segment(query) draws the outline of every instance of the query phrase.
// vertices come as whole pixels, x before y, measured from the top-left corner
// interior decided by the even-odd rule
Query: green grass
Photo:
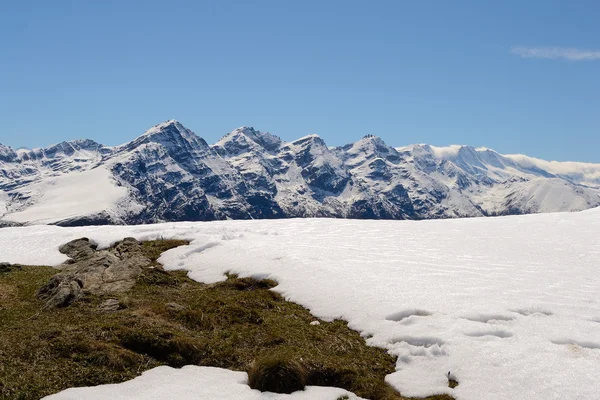
[[[144,270],[135,287],[127,293],[116,296],[87,296],[69,307],[41,311],[42,303],[36,299],[35,293],[57,270],[47,267],[24,266],[0,273],[0,399],[36,399],[71,387],[123,382],[159,365],[178,367],[188,364],[212,366],[244,371],[249,371],[262,360],[278,356],[301,362],[309,385],[338,386],[370,399],[402,399],[384,381],[385,376],[394,371],[395,359],[381,349],[367,346],[359,334],[349,329],[344,321],[322,322],[317,327],[309,324],[316,319],[306,310],[269,290],[276,282],[229,276],[226,282],[210,285],[205,285],[192,281],[182,272],[164,272],[155,261],[164,250],[186,243],[182,241],[156,241],[144,243],[144,249],[153,263]],[[109,313],[100,312],[98,306],[104,299],[118,297],[122,309]],[[451,399],[447,396],[434,396],[429,399]]]

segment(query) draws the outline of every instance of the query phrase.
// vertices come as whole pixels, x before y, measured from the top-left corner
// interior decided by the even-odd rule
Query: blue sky
[[[414,143],[483,145],[503,153],[522,153],[546,159],[600,162],[600,5],[598,1],[352,1],[261,1],[111,1],[17,1],[0,3],[0,144],[35,147],[77,138],[90,138],[109,145],[127,142],[156,123],[175,118],[211,143],[238,126],[247,125],[271,132],[288,141],[315,132],[333,146],[352,142],[367,134],[376,134],[395,147]]]

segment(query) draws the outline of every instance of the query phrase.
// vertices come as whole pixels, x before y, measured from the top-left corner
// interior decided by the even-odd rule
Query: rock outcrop
[[[37,294],[40,299],[45,300],[45,308],[68,306],[85,294],[104,295],[124,292],[132,288],[144,268],[151,264],[151,260],[143,254],[140,242],[133,238],[126,238],[115,246],[105,250],[97,250],[97,246],[86,238],[81,238],[70,242],[60,247],[59,251],[71,258],[58,268],[62,271],[51,278],[49,282],[40,289]]]

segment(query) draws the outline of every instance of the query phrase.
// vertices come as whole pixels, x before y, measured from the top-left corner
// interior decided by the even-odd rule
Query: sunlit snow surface
[[[422,396],[448,392],[460,400],[503,399],[598,399],[600,388],[600,208],[579,213],[546,214],[511,217],[422,221],[370,221],[311,219],[178,223],[138,226],[63,228],[48,226],[0,229],[0,261],[34,264],[58,264],[66,258],[56,250],[59,245],[84,235],[105,246],[126,236],[144,239],[177,237],[192,240],[191,245],[170,250],[160,260],[169,269],[188,269],[193,279],[205,282],[221,281],[227,271],[276,279],[280,284],[275,290],[310,309],[313,314],[324,319],[343,318],[366,337],[368,344],[385,348],[398,357],[397,372],[388,376],[388,381],[407,396]],[[461,384],[454,390],[447,388],[448,370]],[[175,379],[181,385],[187,384],[186,373]],[[146,385],[163,385],[165,380],[160,380]]]
[[[304,391],[296,392],[290,395],[270,393],[262,393],[257,390],[252,390],[247,384],[247,374],[243,372],[237,372],[224,369],[208,367],[188,366],[181,369],[175,369],[164,366],[155,368],[130,381],[120,384],[105,385],[91,388],[75,388],[64,391],[56,395],[46,397],[45,400],[121,400],[128,399],[161,400],[171,399],[184,400],[335,400],[345,395],[351,400],[359,400],[360,398],[342,389],[334,388],[309,387]]]
[[[11,192],[10,194],[34,198],[31,204],[18,211],[14,211],[2,217],[8,221],[38,223],[53,223],[70,218],[96,214],[102,212],[113,214],[120,209],[140,210],[140,206],[127,197],[128,191],[125,187],[116,186],[109,170],[103,167],[80,172],[73,172],[69,174],[49,178]],[[7,201],[2,202],[1,198],[7,196],[5,192],[1,192],[0,197],[0,203],[4,203],[0,209],[0,214],[4,214]]]

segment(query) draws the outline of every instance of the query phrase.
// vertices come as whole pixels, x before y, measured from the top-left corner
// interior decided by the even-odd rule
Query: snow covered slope
[[[104,166],[89,170],[51,177],[15,190],[11,193],[22,199],[28,199],[26,205],[20,209],[12,209],[5,219],[12,222],[51,223],[73,219],[78,219],[82,216],[91,215],[114,215],[119,213],[118,207],[136,208],[127,196],[127,190],[123,187],[116,186],[110,172]],[[18,203],[12,202],[13,207]]]
[[[491,150],[460,146],[438,147],[423,145],[393,148],[372,134],[343,147],[329,148],[319,136],[311,135],[286,143],[276,136],[247,127],[236,129],[211,146],[177,121],[171,120],[153,127],[131,142],[115,147],[107,147],[89,140],[77,140],[35,150],[16,150],[0,144],[0,227],[13,220],[22,223],[53,223],[62,225],[154,223],[168,221],[303,217],[327,217],[373,219],[420,219],[480,216],[582,210],[600,205],[600,164],[548,162],[520,155],[501,155]],[[73,202],[44,191],[55,187],[58,181],[66,198],[70,187],[89,198],[89,204],[72,207]],[[96,177],[83,182],[83,174],[101,167],[111,176],[103,176],[95,187]]]
[[[451,393],[459,400],[504,399],[551,400],[596,399],[600,390],[600,382],[597,378],[600,362],[600,240],[600,208],[579,213],[554,213],[518,216],[420,221],[369,221],[330,219],[308,219],[196,222],[133,226],[63,228],[54,226],[37,226],[0,229],[0,261],[31,264],[58,264],[66,260],[57,247],[70,240],[86,236],[105,247],[129,235],[139,239],[178,238],[191,240],[191,244],[165,252],[160,261],[169,269],[187,269],[192,279],[204,282],[224,280],[226,271],[246,276],[269,277],[280,282],[275,289],[287,298],[308,308],[316,316],[325,319],[343,318],[366,338],[368,344],[385,348],[398,357],[397,371],[386,378],[406,396],[422,396],[438,393]],[[197,378],[191,374],[164,372],[182,386]],[[460,382],[454,390],[447,387],[448,370]],[[107,389],[90,390],[81,393],[89,394],[118,393]],[[240,399],[255,399],[257,394],[240,394]],[[162,385],[161,381],[144,380],[146,385]]]

